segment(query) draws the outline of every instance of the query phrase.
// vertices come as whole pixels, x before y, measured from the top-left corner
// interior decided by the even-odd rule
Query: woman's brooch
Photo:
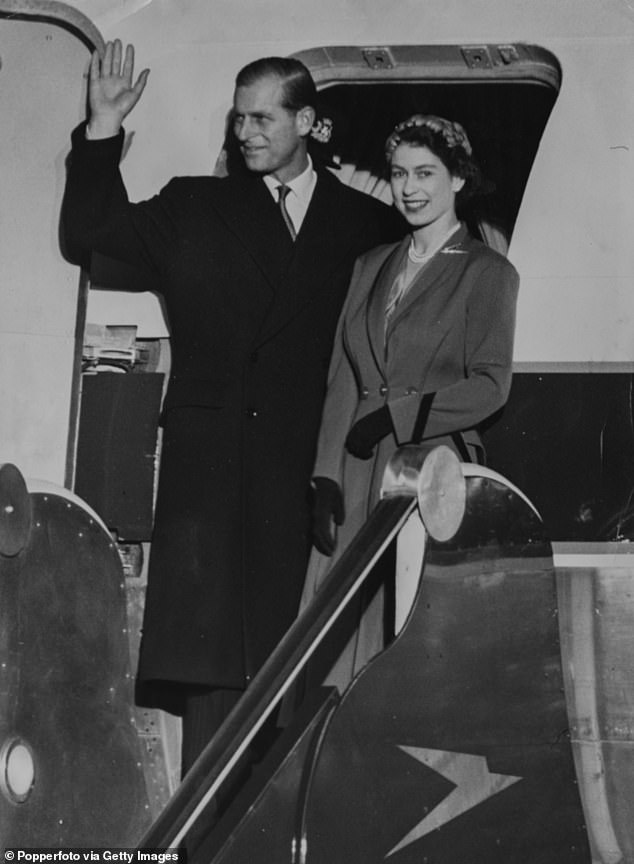
[[[461,243],[457,243],[443,248],[440,250],[441,254],[467,254],[466,250],[460,249]]]

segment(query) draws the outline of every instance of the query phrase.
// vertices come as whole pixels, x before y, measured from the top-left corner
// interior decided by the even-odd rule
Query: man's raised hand
[[[89,87],[89,95],[90,117],[88,127],[88,136],[92,139],[109,137],[117,134],[125,117],[134,107],[142,95],[149,73],[149,69],[144,69],[133,84],[134,62],[134,48],[131,44],[126,47],[124,56],[121,41],[117,39],[113,42],[108,42],[102,58],[97,51],[93,53],[90,66]]]

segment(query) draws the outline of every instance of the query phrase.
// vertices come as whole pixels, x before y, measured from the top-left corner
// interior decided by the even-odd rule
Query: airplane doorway
[[[324,47],[299,52],[294,55],[309,67],[320,91],[322,116],[332,119],[333,134],[328,145],[342,181],[386,201],[391,201],[384,165],[383,144],[395,125],[414,113],[437,114],[460,122],[465,128],[489,186],[484,193],[472,201],[468,212],[462,214],[472,231],[500,251],[506,251],[537,150],[561,84],[561,69],[555,56],[539,46],[520,44],[451,46]]]

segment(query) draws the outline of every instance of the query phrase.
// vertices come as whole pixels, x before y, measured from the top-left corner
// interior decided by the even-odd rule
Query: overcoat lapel
[[[277,292],[278,287],[283,279],[294,253],[294,245],[273,198],[260,177],[238,176],[227,179],[219,185],[217,194],[211,196],[210,205],[238,238],[252,258],[260,268],[273,293]]]
[[[258,344],[265,342],[286,326],[310,304],[316,302],[328,302],[329,274],[336,271],[349,252],[350,226],[347,221],[355,216],[341,206],[342,198],[338,193],[339,181],[325,170],[318,173],[318,180],[307,212],[288,260],[286,269],[276,287],[275,303],[258,339]],[[348,238],[348,242],[342,243],[340,238]],[[324,256],[324,250],[329,250],[329,254]]]

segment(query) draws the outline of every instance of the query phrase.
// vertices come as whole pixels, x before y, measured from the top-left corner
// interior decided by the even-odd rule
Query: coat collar
[[[386,347],[393,333],[414,305],[424,300],[430,304],[429,311],[430,317],[442,317],[446,299],[442,287],[448,284],[456,284],[456,273],[464,266],[470,245],[470,238],[466,226],[462,225],[458,231],[452,235],[434,257],[421,268],[395,312],[386,331],[385,326],[385,309],[389,293],[393,283],[403,265],[410,241],[409,235],[395,247],[384,263],[375,280],[368,303],[368,335],[377,366],[384,371],[385,367]]]
[[[452,280],[455,273],[464,266],[464,260],[468,252],[468,242],[469,236],[466,228],[463,223],[458,231],[451,236],[427,264],[421,268],[395,312],[388,328],[387,335],[388,341],[391,333],[413,305],[421,301],[423,296],[428,299],[434,296],[438,290],[448,279]]]

